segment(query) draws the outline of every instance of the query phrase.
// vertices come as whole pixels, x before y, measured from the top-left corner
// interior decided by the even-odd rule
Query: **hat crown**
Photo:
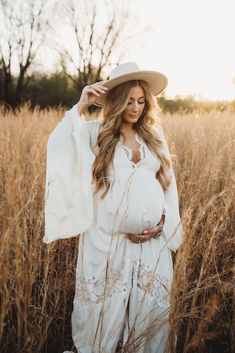
[[[152,92],[155,96],[161,92],[166,87],[167,83],[167,79],[162,73],[155,71],[144,70],[140,70],[138,66],[135,62],[128,62],[119,65],[114,68],[111,72],[109,77],[104,84],[110,90],[119,85],[125,82],[135,80],[141,80],[147,82]],[[102,96],[95,98],[94,104],[100,107],[104,105],[108,95],[109,92],[105,92]]]
[[[121,64],[113,69],[110,74],[109,80],[123,75],[140,71],[139,67],[138,66],[135,62],[126,62],[128,63]]]

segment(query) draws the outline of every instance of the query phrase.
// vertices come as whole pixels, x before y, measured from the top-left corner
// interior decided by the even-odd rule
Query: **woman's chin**
[[[129,119],[131,122],[135,122],[138,121],[139,117],[139,116],[135,117],[129,117]]]
[[[129,117],[124,120],[125,122],[130,124],[131,122],[132,124],[138,121],[139,117],[140,116],[135,117],[127,116]]]

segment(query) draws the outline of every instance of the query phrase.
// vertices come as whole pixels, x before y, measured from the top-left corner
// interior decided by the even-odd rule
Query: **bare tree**
[[[1,15],[0,16],[0,67],[2,68],[3,84],[3,98],[6,103],[12,106],[17,105],[20,101],[23,89],[27,83],[29,78],[27,75],[28,71],[35,59],[38,49],[42,44],[49,26],[47,11],[47,0],[27,0],[23,1],[15,0],[0,0]]]
[[[140,42],[142,35],[147,29],[140,28],[140,24],[137,25],[133,24],[134,19],[132,18],[133,11],[131,7],[131,1],[127,1],[87,0],[72,0],[68,3],[66,3],[61,11],[64,14],[65,22],[63,27],[64,33],[59,36],[59,40],[53,42],[53,46],[57,42],[56,49],[60,55],[61,60],[61,64],[66,75],[71,79],[78,89],[92,82],[103,79],[104,69],[109,70],[111,66],[119,63],[131,47],[135,46],[138,40],[141,46]],[[67,30],[65,30],[67,24]]]

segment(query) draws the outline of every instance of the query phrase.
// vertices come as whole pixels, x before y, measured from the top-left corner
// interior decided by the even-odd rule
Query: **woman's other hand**
[[[143,243],[151,239],[151,238],[155,238],[161,235],[162,230],[165,220],[165,215],[163,214],[160,221],[155,227],[148,229],[147,229],[140,234],[129,233],[125,233],[128,240],[129,239],[131,242],[136,243]]]
[[[80,114],[80,115],[84,113],[89,106],[94,102],[96,98],[103,94],[107,92],[108,88],[105,87],[104,84],[107,81],[99,81],[101,82],[97,82],[91,85],[86,86],[83,88],[79,102],[77,103],[77,107]]]
[[[152,228],[145,230],[143,233],[139,234],[129,233],[125,233],[128,240],[129,239],[131,242],[136,243],[143,243],[151,239],[151,238],[155,238],[159,236],[161,234],[164,223],[164,216],[162,216],[162,218],[158,225]]]

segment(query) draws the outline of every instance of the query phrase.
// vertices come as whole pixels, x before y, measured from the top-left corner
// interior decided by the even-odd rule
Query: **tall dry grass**
[[[171,329],[169,339],[169,353],[178,353],[231,352],[235,345],[233,333],[234,329],[233,277],[234,264],[235,196],[234,188],[235,168],[235,114],[214,112],[209,114],[201,114],[164,116],[162,120],[171,151],[177,155],[175,169],[180,199],[180,207],[185,233],[185,242],[177,254],[172,294]],[[45,159],[47,136],[64,113],[63,109],[30,112],[25,105],[17,114],[10,113],[6,115],[0,114],[0,227],[0,259],[1,263],[0,282],[1,306],[0,320],[1,352],[28,353],[40,352],[57,353],[69,348],[73,349],[70,323],[75,282],[75,268],[77,253],[78,239],[62,240],[49,246],[42,243],[44,224],[43,205],[44,207]]]
[[[212,112],[206,115],[192,115],[166,117],[166,130],[175,137],[175,149],[178,156],[177,173],[181,210],[185,233],[185,241],[177,256],[172,296],[171,330],[169,339],[170,353],[234,352],[235,348],[234,294],[235,246],[235,116],[227,113]]]

